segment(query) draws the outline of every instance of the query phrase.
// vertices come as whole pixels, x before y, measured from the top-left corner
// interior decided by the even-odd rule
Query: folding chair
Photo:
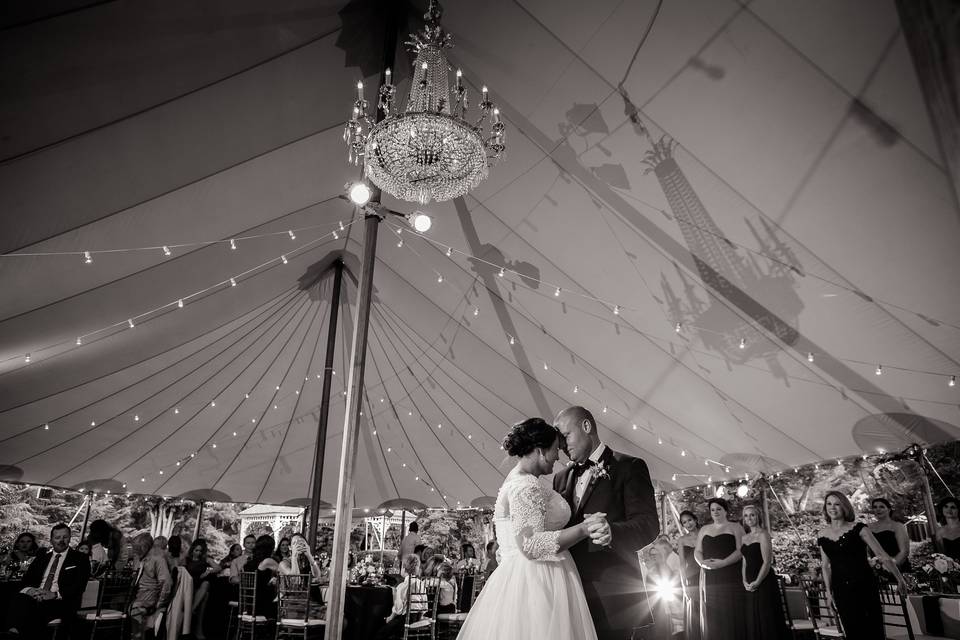
[[[814,627],[814,623],[808,618],[804,618],[794,619],[790,610],[783,580],[781,576],[777,575],[777,583],[783,615],[791,632],[792,637],[797,638],[798,634],[813,631]]]
[[[310,586],[311,574],[306,574],[279,576],[279,608],[276,635],[276,640],[297,638],[301,640],[306,640],[311,637],[323,637],[326,621],[316,617],[311,617]]]
[[[90,640],[94,639],[99,631],[106,631],[119,630],[119,637],[125,636],[127,622],[129,621],[128,608],[132,594],[133,580],[131,572],[115,572],[99,577],[98,591],[95,609],[77,611],[81,624],[90,624]]]
[[[906,599],[896,584],[886,583],[880,585],[880,595],[883,612],[885,634],[886,638],[906,638],[910,640],[947,640],[942,636],[937,636],[915,633],[910,621]]]
[[[845,638],[839,619],[835,612],[828,604],[825,584],[818,578],[801,577],[801,582],[805,595],[804,599],[809,619],[812,623],[815,637],[820,638]]]

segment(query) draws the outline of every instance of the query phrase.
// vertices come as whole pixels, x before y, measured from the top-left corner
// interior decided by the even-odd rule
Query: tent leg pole
[[[200,500],[198,504],[198,510],[197,519],[193,534],[193,540],[196,541],[200,537],[200,533],[202,529],[202,522],[204,507],[204,501]]]
[[[330,578],[327,633],[325,637],[329,640],[342,640],[346,584],[346,562],[350,547],[351,506],[354,495],[354,473],[357,454],[362,394],[375,262],[377,238],[380,216],[368,212],[365,221],[364,251],[358,290],[358,308],[355,320],[350,369],[347,386],[347,412],[343,431],[339,481],[335,511],[333,554]]]
[[[666,501],[666,491],[661,491],[658,496],[660,509],[660,533],[666,533],[667,518]]]
[[[93,499],[92,494],[88,494],[85,501],[86,503],[84,518],[82,526],[81,533],[79,540],[82,541],[85,539],[88,526],[90,513]]]
[[[308,542],[311,550],[316,549],[319,509],[321,493],[325,452],[330,405],[330,397],[340,302],[340,293],[343,274],[343,262],[338,259],[334,264],[334,276],[333,289],[330,300],[330,312],[322,388],[321,403],[319,413],[317,439],[315,449],[311,495]]]

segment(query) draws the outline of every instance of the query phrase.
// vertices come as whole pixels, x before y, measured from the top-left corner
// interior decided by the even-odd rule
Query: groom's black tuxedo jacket
[[[563,496],[571,506],[570,526],[583,522],[585,513],[605,512],[612,534],[610,547],[601,547],[587,539],[573,546],[570,551],[579,571],[588,603],[598,632],[607,637],[612,637],[609,632],[624,631],[623,637],[629,637],[629,630],[649,623],[649,609],[646,600],[637,551],[653,541],[660,529],[653,488],[646,463],[641,459],[617,452],[607,447],[598,463],[607,469],[609,478],[602,478],[595,470],[578,507],[574,495],[576,480],[575,466],[571,464],[554,476],[554,489]]]

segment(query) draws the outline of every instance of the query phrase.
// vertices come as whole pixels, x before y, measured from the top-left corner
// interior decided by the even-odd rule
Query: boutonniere
[[[593,478],[598,481],[601,480],[609,480],[610,478],[609,468],[606,462],[598,462],[594,467]]]

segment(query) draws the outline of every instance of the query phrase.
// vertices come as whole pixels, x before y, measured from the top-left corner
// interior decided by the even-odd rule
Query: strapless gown
[[[960,562],[960,538],[950,540],[952,539],[941,538],[942,541],[944,554],[952,558],[956,561]]]
[[[746,640],[789,640],[791,636],[784,617],[776,576],[772,567],[755,591],[746,591]],[[753,582],[758,575],[763,564],[762,552],[760,542],[756,542],[741,546],[745,565],[746,582]]]
[[[891,530],[873,532],[874,535],[880,545],[891,558],[895,557],[900,551],[899,544],[896,537],[896,533]],[[898,565],[898,569],[902,572],[907,572],[911,570],[908,558]]]
[[[745,603],[745,592],[742,581],[741,561],[719,569],[703,570],[701,582],[701,631],[703,640],[741,640],[745,635],[746,629],[744,613]],[[702,544],[703,559],[724,559],[736,550],[736,538],[732,533],[715,535],[703,535]]]
[[[683,545],[683,557],[681,569],[687,584],[686,597],[684,601],[684,619],[686,634],[686,640],[700,640],[700,578],[701,570],[695,559],[695,547]]]
[[[560,531],[570,519],[570,507],[560,494],[544,486],[533,476],[512,472],[501,487],[495,505],[494,520],[499,546],[500,564],[487,581],[472,608],[458,636],[458,640],[596,640],[596,634],[578,571],[569,553],[557,551],[557,542]],[[516,545],[518,532],[521,536],[522,549]]]

